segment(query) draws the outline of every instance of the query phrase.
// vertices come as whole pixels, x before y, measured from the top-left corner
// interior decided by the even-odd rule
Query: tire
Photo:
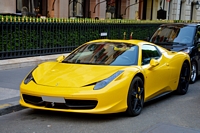
[[[193,83],[195,83],[197,76],[197,66],[195,62],[193,60],[191,63],[191,74],[190,81],[191,85]]]
[[[144,84],[141,78],[137,76],[132,80],[132,81],[130,85],[128,93],[127,102],[128,107],[126,111],[126,113],[130,116],[136,116],[140,114],[143,108],[144,100]]]
[[[179,78],[179,81],[177,89],[177,94],[182,95],[186,94],[188,90],[190,79],[190,67],[188,63],[184,62],[182,66]]]

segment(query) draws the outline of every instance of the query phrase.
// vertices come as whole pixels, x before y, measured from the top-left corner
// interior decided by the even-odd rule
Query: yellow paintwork
[[[190,59],[188,55],[182,52],[172,52],[168,51],[161,47],[157,46],[163,55],[157,60],[152,60],[149,64],[141,66],[141,48],[143,44],[148,44],[155,45],[148,42],[137,40],[112,40],[102,39],[88,42],[88,43],[95,42],[121,42],[135,44],[139,46],[139,57],[137,66],[114,66],[94,65],[74,64],[60,63],[64,59],[63,56],[58,58],[56,62],[46,62],[41,64],[34,70],[32,74],[36,83],[32,81],[25,85],[23,80],[20,86],[20,104],[23,106],[38,109],[59,111],[70,112],[93,113],[100,114],[120,112],[126,111],[127,107],[127,96],[130,84],[135,75],[139,73],[143,75],[144,81],[145,99],[143,100],[147,101],[157,96],[167,92],[171,92],[177,89],[178,82],[181,68],[184,61],[186,60],[190,63]],[[77,110],[69,109],[60,109],[41,107],[29,104],[24,101],[21,94],[26,94],[36,96],[43,96],[62,97],[66,99],[91,100],[97,100],[98,102],[97,106],[93,109],[75,109]],[[95,85],[88,85],[107,78],[119,70],[124,70],[124,72],[113,81],[103,88],[98,90],[93,90]]]

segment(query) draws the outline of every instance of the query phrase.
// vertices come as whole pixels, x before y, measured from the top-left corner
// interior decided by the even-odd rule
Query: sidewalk
[[[22,58],[12,59],[4,60],[0,60],[0,70],[3,70],[17,68],[29,66],[35,66],[40,63],[47,61],[51,61],[52,60],[56,61],[56,58],[60,56],[60,55],[64,55],[66,56],[69,54],[67,53],[63,54],[59,54],[53,55],[42,56],[30,57]],[[0,116],[3,115],[13,112],[23,109],[25,108],[21,106],[19,104],[19,90],[15,90],[8,88],[2,88],[0,84]]]
[[[43,56],[30,57],[22,58],[12,59],[4,60],[0,60],[0,70],[2,70],[16,68],[28,66],[34,66],[42,62],[48,61],[51,60],[57,60],[55,59],[61,55],[68,55],[68,53],[66,53],[64,54],[49,55]]]

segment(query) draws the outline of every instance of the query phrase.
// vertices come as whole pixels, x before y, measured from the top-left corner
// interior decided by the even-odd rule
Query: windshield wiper
[[[62,63],[66,63],[75,64],[83,64],[96,65],[102,65],[103,63],[102,64],[98,63],[100,64],[95,63],[85,62],[72,62],[66,61],[62,61]]]
[[[178,42],[173,42],[173,45],[176,45],[187,46],[187,44]]]
[[[75,63],[75,62],[63,61],[61,62],[64,63]]]

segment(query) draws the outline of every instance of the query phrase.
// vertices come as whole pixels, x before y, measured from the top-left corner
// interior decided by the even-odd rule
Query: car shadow
[[[128,116],[124,113],[120,113],[106,114],[95,114],[79,113],[63,112],[54,111],[40,110],[34,109],[30,109],[30,111],[26,112],[27,114],[25,115],[31,116],[29,115],[37,117],[44,119],[53,119],[51,120],[57,119],[62,120],[66,118],[69,121],[92,121],[96,122],[103,121],[101,122],[106,121],[112,121],[118,119],[122,119]]]

